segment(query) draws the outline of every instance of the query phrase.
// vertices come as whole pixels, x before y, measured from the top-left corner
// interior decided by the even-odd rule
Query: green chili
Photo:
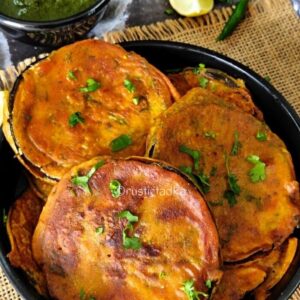
[[[240,0],[237,4],[232,14],[227,22],[224,27],[222,31],[218,37],[217,36],[217,41],[219,41],[223,40],[231,34],[237,26],[244,16],[246,11],[249,0]]]

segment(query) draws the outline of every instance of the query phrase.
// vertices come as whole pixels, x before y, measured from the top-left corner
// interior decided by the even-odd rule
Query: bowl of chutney
[[[17,40],[30,44],[49,47],[56,47],[73,42],[84,37],[95,25],[100,18],[102,18],[110,0],[79,0],[81,1],[65,0],[3,0],[0,7],[0,28],[7,34]]]

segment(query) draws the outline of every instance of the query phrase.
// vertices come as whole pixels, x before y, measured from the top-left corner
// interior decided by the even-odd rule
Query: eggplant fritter
[[[140,56],[134,53],[129,53],[119,46],[110,44],[99,40],[84,40],[64,47],[51,53],[48,57],[38,62],[21,74],[11,93],[9,101],[6,105],[6,110],[4,121],[4,133],[21,162],[34,175],[48,181],[57,181],[71,167],[98,155],[110,155],[116,157],[126,157],[132,155],[144,155],[146,138],[150,127],[157,116],[172,104],[173,99],[178,99],[178,94],[167,77]]]
[[[299,188],[295,176],[291,157],[283,142],[262,122],[204,89],[194,89],[160,116],[149,138],[148,145],[148,153],[154,158],[165,161],[179,168],[193,179],[202,190],[215,218],[221,242],[224,261],[240,261],[259,251],[267,251],[279,245],[291,234],[298,223],[299,215]]]
[[[11,246],[11,250],[8,256],[10,262],[14,267],[21,268],[26,273],[37,290],[40,294],[47,295],[46,281],[43,273],[36,262],[33,257],[31,246],[32,241],[32,237],[44,204],[35,194],[31,189],[28,189],[17,199],[10,209],[7,222],[7,230]]]
[[[72,169],[54,188],[49,196],[34,234],[33,243],[34,256],[42,267],[46,275],[49,292],[52,297],[62,300],[77,299],[81,293],[94,299],[186,299],[186,289],[194,289],[207,294],[208,290],[205,284],[207,280],[218,281],[220,277],[219,242],[215,225],[209,210],[201,195],[193,185],[177,172],[157,161],[135,158],[127,160],[109,160],[103,161],[97,158]]]

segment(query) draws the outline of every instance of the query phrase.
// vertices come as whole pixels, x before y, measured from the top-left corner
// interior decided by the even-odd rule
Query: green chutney
[[[85,10],[92,6],[98,0],[0,0],[0,13],[17,19],[29,21],[49,21],[63,19],[69,17]]]

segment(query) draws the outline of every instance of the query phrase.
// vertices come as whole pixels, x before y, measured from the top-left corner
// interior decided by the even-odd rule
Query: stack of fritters
[[[12,247],[9,257],[13,265],[22,268],[31,277],[40,293],[59,299],[194,299],[209,297],[213,299],[240,299],[250,291],[258,299],[265,299],[270,289],[282,278],[292,261],[297,247],[297,240],[290,237],[299,220],[299,190],[290,155],[284,144],[263,121],[263,115],[253,102],[242,80],[235,79],[217,70],[207,68],[201,64],[195,69],[189,68],[168,78],[137,54],[127,52],[120,47],[95,40],[87,40],[64,47],[25,71],[18,80],[10,94],[6,94],[4,109],[4,132],[17,157],[30,173],[28,177],[32,190],[26,192],[10,210],[8,226]],[[32,247],[31,241],[39,212],[33,210],[32,217],[19,218],[32,200],[32,208],[41,206],[38,198],[42,198],[46,203],[35,230]],[[20,229],[25,223],[28,228],[25,241]],[[155,159],[135,157],[145,155]],[[221,268],[220,253],[224,264]]]

